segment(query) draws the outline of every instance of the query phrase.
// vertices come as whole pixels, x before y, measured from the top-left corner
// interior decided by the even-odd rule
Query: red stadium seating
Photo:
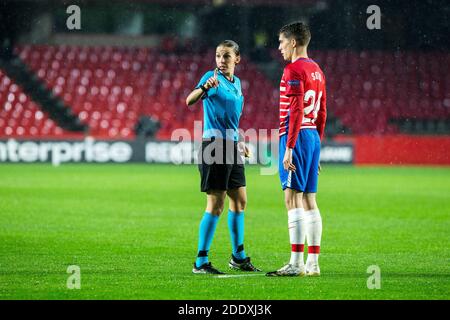
[[[338,51],[311,52],[310,57],[320,64],[327,78],[327,102],[329,106],[329,111],[340,119],[344,126],[351,129],[352,134],[376,134],[395,133],[399,130],[389,120],[412,119],[432,120],[437,119],[448,119],[450,115],[450,78],[448,72],[450,65],[450,55],[443,53],[385,52],[369,51],[357,52],[344,50]],[[272,56],[281,61],[279,52],[273,51]]]
[[[160,53],[156,49],[115,47],[35,46],[17,47],[17,53],[57,96],[64,100],[90,129],[89,134],[97,138],[112,139],[134,139],[134,126],[141,115],[149,115],[159,120],[162,126],[156,138],[168,139],[175,128],[184,128],[193,131],[193,120],[203,120],[200,103],[189,110],[185,104],[185,99],[205,71],[214,67],[214,50],[203,54],[190,54]],[[395,133],[399,130],[390,120],[406,118],[425,119],[437,119],[448,118],[450,114],[450,79],[447,75],[450,65],[450,55],[441,53],[404,53],[331,51],[311,52],[310,56],[321,65],[327,77],[328,103],[330,113],[339,118],[344,126],[350,129],[353,134],[374,134]],[[72,134],[58,127],[5,74],[0,71],[0,136],[66,137]],[[241,79],[245,100],[244,113],[241,122],[241,128],[269,129],[278,127],[278,85],[273,83],[252,63],[244,57],[236,72]],[[280,58],[278,52],[273,52],[274,57]]]
[[[49,118],[47,114],[23,92],[20,86],[15,83],[0,70],[0,106],[3,106],[0,110],[0,137],[33,138],[33,137],[42,138],[54,138],[72,136],[77,136],[57,126],[53,120]]]
[[[214,51],[202,55],[192,54],[177,55],[173,54],[160,54],[156,50],[140,48],[44,46],[24,46],[17,49],[21,57],[52,90],[58,96],[71,106],[82,122],[88,125],[92,136],[100,138],[134,138],[134,126],[141,115],[150,115],[162,122],[158,138],[166,139],[170,137],[173,129],[186,128],[193,131],[193,120],[202,120],[200,104],[190,111],[185,105],[185,98],[205,71],[212,68],[214,64]],[[245,114],[241,122],[242,128],[265,128],[276,127],[277,121],[276,112],[268,112],[277,102],[276,89],[256,67],[249,62],[244,61],[240,66],[239,74],[246,97]]]

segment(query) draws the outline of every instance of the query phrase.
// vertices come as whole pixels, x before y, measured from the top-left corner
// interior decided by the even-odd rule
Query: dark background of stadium
[[[342,48],[396,50],[445,50],[449,48],[448,34],[450,33],[450,23],[448,18],[450,11],[447,1],[392,1],[349,1],[341,0],[319,1],[285,1],[267,0],[245,1],[179,0],[166,1],[148,0],[121,1],[87,0],[83,1],[51,0],[5,0],[0,4],[1,38],[14,41],[35,26],[41,14],[47,12],[52,16],[52,32],[67,32],[65,8],[72,4],[80,5],[83,13],[83,25],[81,33],[101,33],[120,34],[122,29],[130,22],[130,17],[137,13],[142,12],[144,16],[142,34],[175,35],[185,22],[186,16],[193,14],[198,26],[198,32],[192,36],[197,38],[201,44],[209,46],[225,36],[230,36],[238,41],[246,52],[250,51],[256,47],[254,34],[259,31],[267,34],[266,46],[270,48],[276,47],[278,41],[274,36],[281,25],[287,21],[303,20],[307,19],[313,31],[314,40],[311,44],[311,49],[335,49]],[[366,8],[373,3],[382,8],[382,29],[373,32],[363,27],[367,18]]]

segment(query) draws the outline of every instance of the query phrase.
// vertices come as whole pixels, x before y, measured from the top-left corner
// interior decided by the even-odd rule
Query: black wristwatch
[[[209,90],[205,88],[204,85],[200,85],[201,90],[206,93],[206,92]]]

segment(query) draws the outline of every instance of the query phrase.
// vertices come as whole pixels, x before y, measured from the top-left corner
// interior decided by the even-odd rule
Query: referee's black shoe
[[[257,272],[261,271],[261,270],[257,268],[252,264],[250,260],[251,260],[249,256],[243,259],[238,259],[232,255],[229,264],[229,266],[231,269],[243,271]]]
[[[212,266],[211,262],[205,263],[199,267],[196,267],[196,263],[194,261],[194,265],[192,271],[195,274],[225,274]]]

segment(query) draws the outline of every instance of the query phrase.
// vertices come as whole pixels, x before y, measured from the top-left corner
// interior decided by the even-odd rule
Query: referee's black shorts
[[[206,192],[210,190],[227,190],[242,187],[246,185],[244,162],[244,158],[242,154],[238,149],[237,142],[228,140],[211,138],[202,141],[202,145],[199,151],[198,166],[201,178],[201,191]]]

